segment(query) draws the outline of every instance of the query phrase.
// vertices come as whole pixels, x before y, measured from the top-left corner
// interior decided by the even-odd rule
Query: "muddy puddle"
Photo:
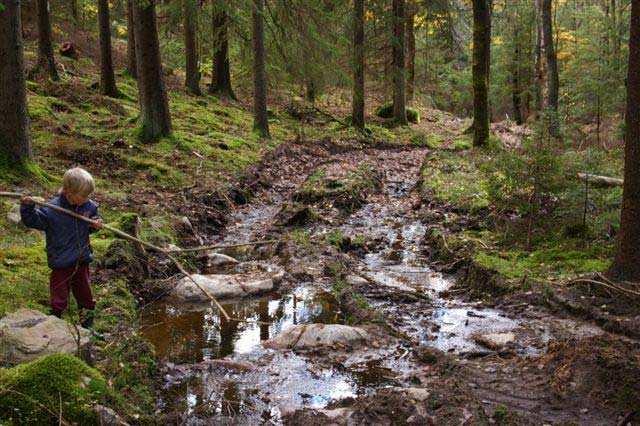
[[[294,325],[315,323],[332,324],[342,323],[342,316],[334,297],[329,293],[302,286],[284,295],[273,294],[265,297],[222,304],[230,316],[248,322],[226,321],[215,307],[207,306],[178,307],[167,303],[154,304],[144,309],[142,315],[142,333],[154,346],[165,367],[164,388],[159,409],[183,419],[188,418],[198,425],[196,419],[217,419],[234,418],[233,422],[243,421],[254,422],[259,419],[277,421],[284,413],[301,407],[322,408],[333,402],[366,394],[380,386],[396,384],[395,377],[397,368],[384,365],[380,358],[394,359],[384,350],[374,356],[367,354],[353,357],[348,364],[337,363],[332,360],[322,364],[311,363],[308,356],[286,351],[264,350],[261,344]],[[214,362],[224,358],[221,363]]]
[[[377,335],[364,347],[342,351],[333,349],[323,352],[264,349],[264,342],[299,324],[343,324],[348,318],[332,295],[324,290],[330,282],[299,282],[294,290],[261,297],[225,303],[224,307],[231,316],[244,321],[225,321],[215,307],[155,303],[142,311],[142,333],[153,343],[164,366],[164,389],[159,409],[188,424],[227,423],[241,424],[265,422],[279,424],[286,414],[301,408],[324,408],[386,388],[412,386],[412,373],[423,368],[411,354],[411,344],[429,346],[462,358],[475,358],[498,353],[500,349],[489,349],[479,336],[499,335],[513,355],[531,357],[543,353],[548,342],[563,335],[598,333],[596,328],[579,327],[572,321],[520,315],[514,317],[500,310],[443,296],[454,284],[454,278],[434,271],[422,254],[422,242],[429,227],[412,216],[416,196],[412,189],[417,183],[419,160],[408,158],[396,168],[386,168],[381,192],[371,197],[363,207],[340,221],[324,221],[305,227],[312,241],[325,241],[329,234],[338,232],[354,241],[363,240],[368,243],[364,252],[349,254],[352,263],[345,279],[352,281],[371,308],[381,314],[389,325],[410,338],[412,344],[387,336]],[[226,231],[224,241],[246,241],[261,235],[287,197],[277,192],[238,211]],[[310,259],[304,259],[305,268],[316,271],[333,261],[330,252],[318,247]],[[287,264],[285,260],[274,258],[271,262]],[[405,154],[390,153],[396,160]],[[421,159],[424,151],[412,154]]]
[[[277,294],[221,304],[232,318],[245,321],[227,321],[213,305],[175,305],[165,302],[151,304],[141,312],[142,334],[153,344],[160,359],[167,362],[186,364],[221,358],[231,355],[248,353],[260,346],[261,342],[276,336],[288,327],[299,324],[316,323],[333,324],[341,322],[341,315],[334,297],[329,293],[321,291],[313,291],[307,287],[302,286],[284,295]]]

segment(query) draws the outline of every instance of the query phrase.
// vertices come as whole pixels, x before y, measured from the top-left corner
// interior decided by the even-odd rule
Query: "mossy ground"
[[[101,373],[90,367],[74,356],[61,354],[47,356],[9,369],[0,369],[0,421],[5,421],[9,424],[49,424],[60,421],[82,424],[97,424],[98,420],[92,408],[97,404],[101,404],[120,408],[124,401],[114,393]]]
[[[100,203],[100,212],[106,223],[120,228],[132,213],[138,214],[142,221],[140,237],[155,244],[177,243],[175,220],[183,214],[177,201],[184,188],[196,188],[212,193],[225,187],[250,166],[259,162],[263,155],[285,141],[346,140],[362,140],[364,136],[352,128],[334,121],[305,123],[289,116],[279,104],[271,106],[270,129],[273,138],[263,141],[253,130],[253,116],[249,105],[220,99],[210,95],[195,97],[186,94],[175,76],[166,77],[173,130],[172,136],[146,145],[138,140],[138,108],[136,81],[124,73],[116,73],[117,83],[121,96],[115,99],[98,94],[96,62],[87,56],[76,60],[56,55],[62,69],[60,82],[51,82],[39,75],[27,81],[28,108],[31,124],[33,160],[20,166],[0,158],[0,188],[4,191],[23,192],[50,197],[59,189],[64,170],[76,165],[86,168],[95,176],[97,190],[93,197]],[[128,419],[143,419],[154,411],[154,384],[156,369],[153,349],[136,333],[137,321],[136,302],[126,279],[102,268],[107,252],[116,239],[105,230],[90,237],[95,256],[93,290],[97,302],[95,331],[111,334],[106,342],[94,341],[98,354],[95,373],[109,382],[114,390],[131,403],[123,408]],[[6,199],[0,201],[0,316],[24,306],[47,312],[49,307],[48,270],[42,233],[9,222],[6,216],[15,201]],[[367,124],[367,142],[373,146],[377,144],[407,144],[418,132],[411,127],[387,128],[382,121]],[[342,182],[345,208],[364,191],[372,187],[369,170],[359,169]],[[25,55],[28,69],[35,65],[35,40],[26,40]],[[34,390],[27,393],[29,399],[38,397],[40,369],[33,370]],[[72,297],[66,319],[74,322],[78,320],[75,302]],[[81,31],[81,35],[90,39],[92,35]],[[121,47],[116,39],[115,50]],[[55,26],[54,33],[62,31]]]
[[[621,169],[621,150],[615,149],[605,152],[569,149],[560,159],[561,167],[553,172],[558,173],[558,182],[542,197],[541,205],[534,211],[522,199],[531,184],[526,178],[512,186],[505,184],[512,172],[506,169],[514,166],[513,158],[520,156],[520,167],[527,168],[528,154],[496,147],[495,143],[485,149],[475,148],[457,152],[440,149],[429,154],[422,170],[422,189],[424,197],[451,211],[442,218],[442,223],[449,231],[445,236],[447,249],[441,250],[445,259],[448,251],[459,251],[470,257],[480,266],[497,272],[511,284],[513,290],[530,288],[527,280],[559,284],[580,275],[607,270],[613,255],[621,195],[620,188],[589,188],[587,194],[583,183],[575,178],[577,171],[587,170],[592,173],[616,176]],[[434,241],[441,240],[441,236],[434,236]]]

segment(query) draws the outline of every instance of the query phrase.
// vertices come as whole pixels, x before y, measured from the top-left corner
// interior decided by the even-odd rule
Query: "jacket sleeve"
[[[98,205],[94,203],[93,204],[94,207],[91,215],[90,218],[95,220],[100,219],[101,219],[101,217],[98,212]],[[92,234],[100,230],[90,226],[89,229],[89,233]]]
[[[37,208],[33,205],[28,205],[22,204],[20,208],[20,212],[22,221],[24,225],[30,228],[46,231],[49,223],[47,215],[46,210],[41,208]]]

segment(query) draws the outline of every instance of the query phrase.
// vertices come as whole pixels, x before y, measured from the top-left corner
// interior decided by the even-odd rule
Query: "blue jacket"
[[[53,269],[65,268],[73,266],[77,263],[88,263],[92,261],[92,251],[89,240],[89,234],[96,231],[88,223],[48,207],[37,208],[33,205],[22,205],[20,210],[22,222],[27,227],[45,231],[46,237],[46,248],[49,267]],[[90,200],[79,206],[72,206],[62,194],[60,194],[48,202],[90,218],[96,217],[98,205]]]

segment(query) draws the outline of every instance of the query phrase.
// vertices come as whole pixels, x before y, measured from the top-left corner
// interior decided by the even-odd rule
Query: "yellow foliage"
[[[115,32],[118,37],[124,37],[127,33],[127,27],[122,25],[117,25],[115,29]]]

